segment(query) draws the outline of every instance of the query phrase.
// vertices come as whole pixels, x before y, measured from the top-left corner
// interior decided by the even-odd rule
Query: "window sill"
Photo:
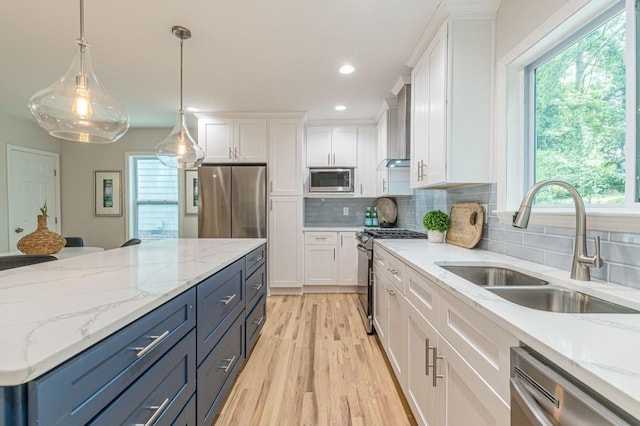
[[[622,209],[613,209],[587,209],[587,229],[592,230],[627,233],[640,233],[640,210]],[[529,225],[575,228],[575,211],[572,209],[534,209],[532,209]],[[500,222],[504,224],[511,224],[515,210],[502,210],[495,212]]]

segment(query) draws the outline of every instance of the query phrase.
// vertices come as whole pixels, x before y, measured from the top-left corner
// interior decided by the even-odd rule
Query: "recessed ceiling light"
[[[340,73],[343,74],[350,74],[354,72],[354,67],[350,65],[346,64],[347,65],[343,65],[339,70]]]
[[[194,112],[199,112],[200,110],[199,108],[195,107],[186,107],[187,111]]]
[[[338,105],[333,108],[337,111],[342,111],[346,110],[346,106],[342,105]]]

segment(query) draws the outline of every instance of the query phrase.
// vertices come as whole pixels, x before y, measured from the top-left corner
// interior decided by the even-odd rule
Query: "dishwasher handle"
[[[512,423],[514,419],[513,416],[515,410],[523,417],[517,421],[521,424],[525,424],[533,426],[554,426],[545,416],[541,408],[527,390],[522,384],[520,379],[516,377],[512,377],[510,380],[511,386],[511,397]]]

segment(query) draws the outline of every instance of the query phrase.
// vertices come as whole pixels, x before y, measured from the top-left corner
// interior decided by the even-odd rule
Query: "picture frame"
[[[185,170],[185,215],[198,215],[198,200],[199,196],[198,191],[198,174],[197,170]]]
[[[94,171],[94,216],[122,216],[122,192],[121,171]]]

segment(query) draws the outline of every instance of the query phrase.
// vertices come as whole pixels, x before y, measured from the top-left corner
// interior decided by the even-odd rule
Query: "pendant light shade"
[[[183,41],[191,37],[191,32],[187,28],[179,26],[174,26],[171,31],[176,37],[180,39],[180,106],[178,110],[177,122],[170,134],[155,147],[156,156],[165,166],[177,168],[192,168],[200,166],[205,156],[204,152],[191,136],[186,126],[183,105]]]
[[[128,115],[120,105],[107,93],[98,80],[92,68],[89,45],[84,36],[84,0],[80,0],[80,38],[76,40],[77,48],[71,66],[61,78],[50,86],[34,94],[27,105],[40,126],[53,137],[79,142],[96,143],[111,143],[116,141],[128,130],[129,124]]]

